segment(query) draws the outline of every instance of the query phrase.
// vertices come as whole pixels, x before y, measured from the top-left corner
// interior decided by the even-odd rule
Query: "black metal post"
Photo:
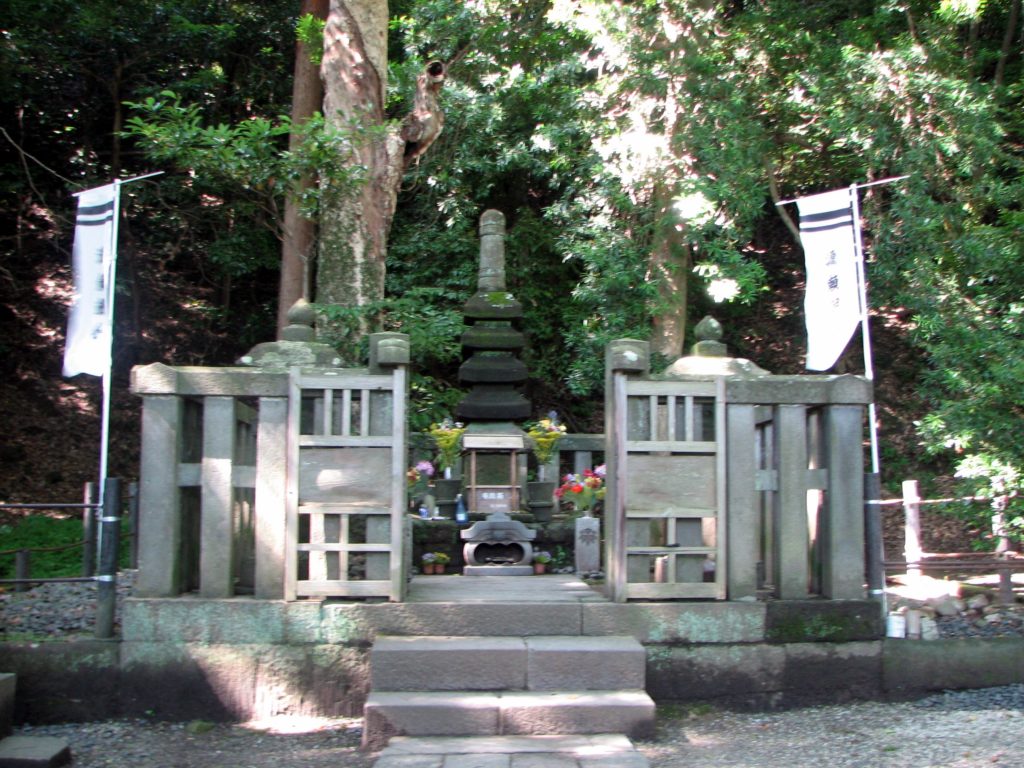
[[[881,486],[880,473],[866,473],[864,478],[865,504],[865,537],[866,549],[865,556],[866,572],[869,596],[881,603],[883,612],[885,608],[885,581],[883,529],[880,504]]]
[[[82,512],[83,533],[82,576],[93,576],[96,572],[96,526],[97,508],[87,505]],[[97,488],[95,483],[87,482],[84,487],[83,503],[88,505],[97,504]]]
[[[19,549],[15,554],[15,578],[20,580],[23,579],[28,580],[31,575],[31,551],[28,549]],[[15,588],[15,592],[23,592],[28,590],[30,586],[28,582],[18,582]]]
[[[98,639],[113,638],[116,601],[116,582],[119,556],[120,512],[120,480],[116,478],[106,478],[104,485],[103,502],[100,519],[100,534],[99,573],[96,577],[98,589],[95,634]]]
[[[130,560],[129,564],[132,569],[138,569],[139,529],[139,501],[138,482],[129,482],[128,501],[129,529],[131,538],[130,545]]]

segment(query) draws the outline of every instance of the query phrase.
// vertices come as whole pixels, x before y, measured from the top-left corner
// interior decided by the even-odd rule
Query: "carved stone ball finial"
[[[505,232],[505,217],[501,212],[493,209],[485,211],[481,216],[479,229],[480,237],[480,261],[478,277],[478,290],[486,292],[502,291],[506,290],[504,238]]]
[[[710,316],[705,316],[696,326],[694,330],[697,341],[721,341],[723,334],[723,330],[721,325],[717,320]]]
[[[694,330],[697,340],[692,349],[692,355],[703,357],[723,357],[727,355],[728,348],[721,340],[723,336],[723,330],[721,324],[711,316],[705,316],[697,325]]]
[[[280,341],[299,341],[310,342],[315,341],[315,333],[314,326],[316,317],[313,309],[304,298],[299,298],[287,312],[288,325],[280,331]]]

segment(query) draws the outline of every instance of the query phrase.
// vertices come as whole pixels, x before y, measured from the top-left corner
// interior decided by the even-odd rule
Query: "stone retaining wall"
[[[766,603],[537,604],[295,603],[243,599],[207,600],[180,598],[127,600],[122,640],[0,644],[5,670],[19,675],[15,720],[34,723],[146,716],[175,720],[205,719],[226,721],[285,714],[359,716],[369,689],[368,652],[377,635],[587,635],[632,634],[647,648],[647,691],[657,701],[713,701],[736,707],[788,706],[808,702],[911,696],[934,690],[1024,683],[1024,639],[914,641],[881,639],[877,605],[866,601],[814,601]]]

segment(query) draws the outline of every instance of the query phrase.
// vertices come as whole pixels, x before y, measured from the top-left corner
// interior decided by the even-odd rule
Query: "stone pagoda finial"
[[[527,379],[526,365],[516,356],[525,344],[525,336],[514,326],[523,316],[522,306],[506,288],[504,239],[505,231],[505,216],[496,209],[483,212],[480,221],[480,260],[477,292],[465,303],[464,314],[467,329],[461,339],[467,358],[459,369],[459,380],[471,386],[471,390],[456,408],[457,417],[467,421],[503,421],[527,418],[531,409],[530,404],[516,388]]]
[[[505,216],[498,210],[487,210],[482,214],[479,225],[480,243],[480,260],[478,278],[478,291],[483,292],[506,291],[506,285],[504,236],[505,238]]]

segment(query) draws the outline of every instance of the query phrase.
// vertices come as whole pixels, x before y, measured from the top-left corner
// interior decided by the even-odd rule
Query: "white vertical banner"
[[[105,377],[109,371],[111,359],[113,299],[113,279],[116,254],[115,234],[116,198],[119,192],[119,184],[115,183],[79,192],[73,250],[74,298],[70,309],[62,374],[69,377],[82,373]]]
[[[862,318],[858,272],[858,248],[854,217],[853,195],[857,194],[856,188],[848,188],[797,199],[800,216],[800,238],[805,253],[806,271],[805,315],[808,336],[807,369],[821,371],[831,368],[844,350]]]

